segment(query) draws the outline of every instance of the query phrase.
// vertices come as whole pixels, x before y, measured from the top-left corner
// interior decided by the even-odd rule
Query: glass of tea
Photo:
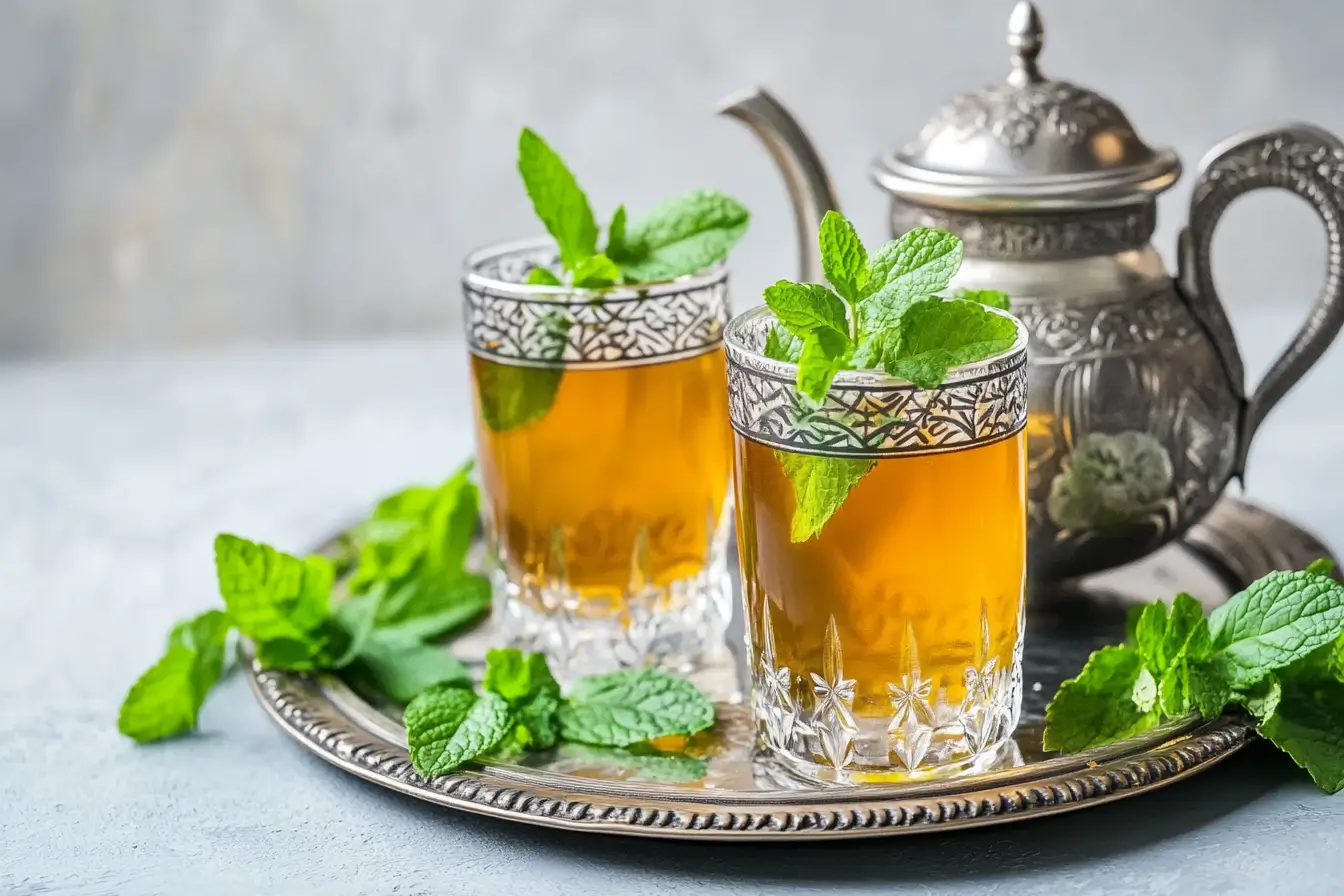
[[[726,332],[731,423],[735,432],[737,529],[746,612],[755,722],[760,742],[795,771],[818,780],[848,782],[916,779],[993,766],[1007,750],[1020,713],[1026,555],[1026,334],[1019,322],[1011,349],[992,358],[950,369],[941,387],[927,391],[879,371],[840,371],[819,403],[796,390],[797,365],[768,358],[763,349],[776,318],[764,307],[735,317]]]
[[[559,268],[554,243],[542,240],[490,247],[468,257],[464,279],[466,326],[475,396],[479,475],[495,595],[495,618],[511,644],[547,652],[558,675],[647,664],[689,670],[723,649],[732,596],[726,562],[731,503],[731,435],[727,412],[723,334],[728,317],[727,269],[721,262],[698,273],[659,284],[592,289],[528,284],[534,267]]]

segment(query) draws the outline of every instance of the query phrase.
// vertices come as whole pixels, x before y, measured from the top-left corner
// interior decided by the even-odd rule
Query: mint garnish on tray
[[[687,680],[653,669],[634,669],[580,678],[564,698],[542,655],[509,648],[488,651],[485,676],[480,693],[468,683],[435,685],[415,698],[406,707],[404,719],[413,765],[424,776],[431,777],[451,772],[468,762],[513,749],[548,749],[561,740],[593,746],[630,747],[659,737],[695,734],[714,725],[714,705]]]
[[[1017,336],[1013,321],[985,310],[985,306],[1007,309],[1008,296],[995,290],[959,290],[952,300],[936,295],[947,288],[962,262],[962,240],[946,231],[921,226],[886,244],[870,258],[850,221],[830,210],[820,223],[819,238],[823,269],[830,286],[779,281],[765,290],[764,300],[779,322],[768,333],[763,352],[772,359],[797,364],[797,389],[813,402],[822,402],[836,374],[842,370],[881,370],[924,389],[938,389],[950,368],[992,357],[1009,349]],[[795,491],[795,512],[791,527],[791,540],[799,543],[817,534],[876,461],[776,453]]]
[[[347,550],[355,569],[350,581],[352,595],[333,604],[335,566],[328,557],[300,558],[234,535],[222,534],[215,540],[215,565],[225,609],[209,611],[174,628],[164,656],[132,686],[119,713],[118,730],[137,741],[151,741],[194,730],[201,705],[222,671],[227,635],[234,629],[254,642],[258,663],[267,668],[301,671],[345,669],[352,676],[372,683],[394,700],[407,701],[431,684],[468,679],[465,667],[441,647],[428,643],[480,618],[490,601],[489,581],[465,570],[466,552],[476,527],[478,495],[467,465],[439,487],[413,487],[381,501],[370,518],[353,530]]]
[[[368,518],[351,529],[338,562],[322,556],[297,557],[234,535],[222,534],[215,541],[216,568],[225,610],[212,609],[173,628],[164,656],[132,686],[119,712],[118,730],[142,743],[193,731],[204,699],[223,671],[228,635],[234,629],[254,642],[257,662],[264,668],[298,671],[338,671],[406,705],[404,719],[413,765],[425,776],[442,774],[475,759],[507,751],[549,749],[562,742],[639,750],[652,738],[696,733],[714,725],[714,705],[687,680],[654,670],[628,670],[583,678],[564,697],[542,654],[509,648],[488,650],[482,688],[477,691],[465,666],[436,641],[480,619],[490,600],[489,581],[466,570],[466,558],[477,526],[479,494],[468,463],[439,487],[413,486],[382,500]],[[612,756],[673,777],[704,766],[703,761],[654,753],[640,757],[626,750]],[[338,572],[347,572],[348,596],[333,601]]]
[[[1179,593],[1169,607],[1160,601],[1133,610],[1126,644],[1097,650],[1077,677],[1063,683],[1047,710],[1044,747],[1069,754],[1142,733],[1163,721],[1197,711],[1207,719],[1217,718],[1229,705],[1241,706],[1256,722],[1259,733],[1289,755],[1327,793],[1344,789],[1344,606],[1344,586],[1332,577],[1333,563],[1320,560],[1302,571],[1276,571],[1254,582],[1205,617],[1197,600]]]

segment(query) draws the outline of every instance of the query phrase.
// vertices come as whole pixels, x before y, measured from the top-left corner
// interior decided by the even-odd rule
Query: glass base
[[[908,783],[937,780],[1013,767],[1022,764],[1021,751],[1008,734],[973,751],[968,749],[963,736],[939,735],[930,741],[927,752],[913,768],[903,765],[903,743],[891,744],[891,736],[878,719],[860,721],[854,744],[854,758],[848,765],[838,768],[828,764],[825,755],[816,755],[810,759],[796,750],[780,750],[770,743],[769,735],[762,726],[758,734],[758,745],[790,774],[807,782],[842,785]]]
[[[510,581],[504,570],[494,572],[495,618],[507,643],[525,650],[545,652],[554,674],[560,679],[624,668],[653,666],[683,673],[690,672],[707,663],[722,660],[727,653],[726,632],[731,612],[732,584],[723,555],[697,575],[659,587],[651,586],[610,599],[587,598],[571,588],[526,586]]]

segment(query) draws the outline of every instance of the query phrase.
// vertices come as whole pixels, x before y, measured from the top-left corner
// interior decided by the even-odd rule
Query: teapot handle
[[[1188,227],[1180,235],[1178,275],[1180,289],[1190,309],[1212,339],[1233,389],[1244,397],[1244,367],[1233,332],[1213,282],[1210,263],[1212,235],[1228,204],[1243,194],[1261,188],[1281,188],[1298,195],[1312,205],[1324,225],[1327,237],[1327,267],[1325,284],[1309,317],[1243,406],[1232,475],[1243,479],[1250,441],[1268,413],[1324,353],[1344,324],[1344,142],[1323,130],[1307,125],[1290,125],[1258,133],[1236,136],[1216,146],[1203,160],[1192,196]]]

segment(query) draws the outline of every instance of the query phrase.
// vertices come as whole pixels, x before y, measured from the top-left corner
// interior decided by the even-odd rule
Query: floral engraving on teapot
[[[1020,88],[1005,84],[987,88],[977,93],[960,96],[943,107],[925,126],[906,152],[914,156],[927,149],[933,139],[953,135],[962,140],[986,133],[1011,151],[1020,152],[1032,146],[1041,132],[1048,132],[1072,144],[1082,143],[1099,130],[1132,130],[1128,121],[1115,105],[1102,97],[1064,81],[1047,81]]]
[[[962,239],[966,256],[987,259],[1042,260],[1109,254],[1141,247],[1150,239],[1156,224],[1156,205],[1152,203],[1094,213],[1068,216],[1015,214],[994,216],[943,211],[902,202],[893,202],[890,219],[892,233],[903,233],[920,226],[935,227],[957,233]]]
[[[1092,433],[1082,437],[1063,462],[1061,471],[1051,482],[1046,506],[1050,520],[1061,529],[1104,531],[1128,524],[1159,508],[1172,489],[1173,469],[1169,454],[1159,441],[1147,433],[1128,431],[1113,435]]]
[[[1038,364],[1047,364],[1082,358],[1141,351],[1153,343],[1180,343],[1199,338],[1197,326],[1187,313],[1173,302],[1167,284],[1138,299],[1126,298],[1112,303],[1090,306],[1059,305],[1024,301],[1014,304],[1013,311],[1030,333],[1033,361]]]

